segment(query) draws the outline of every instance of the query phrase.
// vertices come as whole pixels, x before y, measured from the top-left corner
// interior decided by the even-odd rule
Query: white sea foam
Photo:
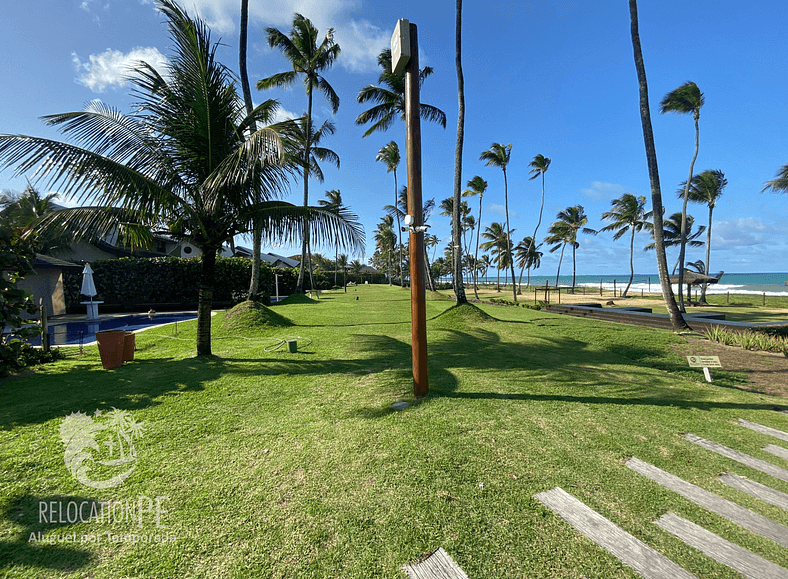
[[[707,287],[707,295],[723,295],[729,292],[733,294],[754,295],[763,295],[777,297],[788,297],[788,288],[784,291],[767,291],[751,289],[742,289],[749,286],[732,284],[713,284]],[[641,293],[660,293],[660,286],[658,281],[650,284],[646,283],[633,282],[630,288],[630,294]],[[600,287],[600,283],[579,283],[578,286],[597,289]],[[602,282],[601,287],[606,291],[613,291],[614,287],[614,283]],[[615,289],[622,292],[626,287],[626,282],[615,284]],[[677,294],[678,290],[677,284],[672,284],[673,292]],[[697,288],[693,287],[693,296]]]

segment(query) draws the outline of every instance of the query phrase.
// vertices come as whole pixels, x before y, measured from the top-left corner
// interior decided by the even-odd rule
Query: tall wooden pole
[[[408,193],[408,213],[413,219],[409,229],[409,245],[411,288],[412,345],[414,397],[422,397],[428,394],[428,374],[424,269],[424,242],[422,196],[419,73],[417,25],[409,23],[410,47],[410,58],[406,68],[405,100],[407,135],[406,145]]]

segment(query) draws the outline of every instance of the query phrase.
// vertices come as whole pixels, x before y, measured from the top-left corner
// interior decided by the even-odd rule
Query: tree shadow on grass
[[[74,501],[78,505],[84,502],[92,504],[95,500],[85,497],[56,495],[41,497],[25,495],[11,499],[3,511],[2,516],[9,524],[23,528],[18,533],[8,534],[0,543],[0,570],[15,567],[31,567],[62,571],[74,571],[87,565],[93,560],[93,555],[79,546],[82,533],[76,535],[77,542],[56,542],[57,535],[62,537],[72,534],[68,526],[51,523],[48,509],[44,509],[43,522],[40,521],[39,503],[43,502],[49,505],[53,502],[65,508],[70,501]],[[47,542],[38,542],[38,538],[48,534],[56,539],[51,543]],[[91,533],[84,530],[85,535]]]
[[[638,361],[660,358],[662,350],[632,346],[622,355],[611,349],[590,349],[587,343],[565,336],[539,338],[528,344],[504,342],[498,333],[484,328],[465,329],[431,328],[431,338],[428,346],[430,394],[427,398],[449,398],[524,401],[553,401],[588,404],[603,404],[711,409],[772,409],[774,404],[719,402],[708,399],[708,392],[674,388],[672,377],[655,375],[650,369],[652,365]],[[375,335],[357,335],[360,350],[371,355],[366,362],[373,368],[392,370],[396,372],[401,383],[412,384],[410,344],[390,337]],[[492,386],[485,390],[469,391],[467,382],[461,386],[456,374],[463,370],[472,370],[478,374],[480,383]],[[363,408],[350,414],[356,416],[376,418],[390,414],[393,410],[387,405],[379,408]],[[554,384],[564,392],[558,393],[545,392],[543,386],[535,386],[547,382]],[[666,363],[659,370],[684,370],[683,366]]]
[[[78,364],[69,371],[54,378],[46,374],[35,374],[23,380],[3,383],[0,387],[0,430],[9,430],[18,425],[44,422],[79,411],[92,412],[96,409],[104,411],[116,408],[132,411],[158,404],[159,397],[203,390],[206,383],[216,379],[224,373],[222,361],[194,358],[177,360],[169,358],[139,359],[113,370],[103,370],[99,362],[90,360]]]
[[[592,348],[584,341],[568,336],[533,336],[527,344],[502,340],[494,324],[473,326],[458,323],[451,326],[430,323],[428,349],[431,396],[531,400],[548,399],[572,402],[665,405],[678,405],[701,408],[732,407],[762,409],[773,405],[718,403],[707,400],[708,390],[702,389],[695,393],[668,387],[668,381],[687,380],[685,366],[664,361],[664,351],[655,347],[614,344]],[[68,372],[54,378],[46,374],[34,375],[24,380],[3,383],[0,387],[0,430],[9,430],[20,424],[41,423],[79,411],[109,410],[113,407],[131,411],[160,404],[163,397],[204,390],[206,385],[228,374],[258,379],[267,376],[322,376],[330,374],[343,374],[361,377],[385,373],[384,387],[400,400],[412,397],[412,364],[410,343],[382,334],[353,334],[347,357],[326,359],[304,353],[245,358],[240,357],[205,359],[139,358],[132,363],[112,371],[102,370],[96,360],[78,363]],[[479,375],[479,383],[493,384],[489,391],[468,392],[468,375],[462,370],[471,370]],[[610,396],[599,394],[598,389],[612,390],[619,381],[627,390],[627,394]],[[565,396],[543,392],[547,383],[571,391]],[[388,404],[385,409],[377,408],[362,410],[372,417],[389,414]],[[660,375],[653,372],[654,360],[661,360],[658,369],[670,374]],[[457,376],[464,373],[462,388]],[[532,392],[536,384],[542,392]]]

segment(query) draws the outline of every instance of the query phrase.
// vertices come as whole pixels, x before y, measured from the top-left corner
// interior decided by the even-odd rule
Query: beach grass
[[[442,546],[472,578],[638,577],[633,571],[583,537],[532,498],[534,494],[559,486],[699,577],[739,577],[655,526],[652,521],[671,510],[787,568],[788,552],[669,492],[623,466],[628,457],[637,457],[788,526],[788,514],[721,484],[715,476],[729,470],[788,493],[788,485],[690,444],[682,436],[688,431],[767,460],[778,460],[762,450],[769,438],[736,425],[738,417],[786,430],[788,401],[740,389],[744,376],[719,370],[712,385],[670,348],[684,339],[665,331],[593,321],[520,308],[469,305],[457,309],[445,296],[431,295],[427,301],[430,395],[418,401],[412,398],[409,291],[387,286],[361,286],[271,307],[271,312],[246,310],[229,322],[222,311],[213,318],[213,359],[194,359],[195,321],[138,333],[135,361],[113,371],[101,370],[96,347],[0,384],[0,574],[10,577],[141,577],[404,578],[401,567]],[[124,409],[144,424],[135,471],[121,486],[100,490],[81,485],[67,470],[59,430],[66,414]],[[147,512],[143,523],[42,523],[39,510],[42,502],[138,501],[140,497],[165,497],[161,529]],[[47,545],[29,541],[36,535],[100,535],[99,543]],[[111,536],[158,534],[176,537],[176,542],[145,544],[111,541]],[[289,338],[299,342],[295,355],[280,345]],[[397,400],[411,403],[401,412],[391,406]]]

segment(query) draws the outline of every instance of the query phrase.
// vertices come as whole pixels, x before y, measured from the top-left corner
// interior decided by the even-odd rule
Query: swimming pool
[[[84,321],[61,323],[50,323],[48,330],[51,346],[74,345],[85,345],[95,342],[95,333],[101,330],[122,329],[128,331],[134,331],[175,322],[197,319],[197,313],[191,313],[163,313],[150,316],[146,314],[125,316],[96,321]],[[32,345],[41,345],[40,336],[29,340]]]

